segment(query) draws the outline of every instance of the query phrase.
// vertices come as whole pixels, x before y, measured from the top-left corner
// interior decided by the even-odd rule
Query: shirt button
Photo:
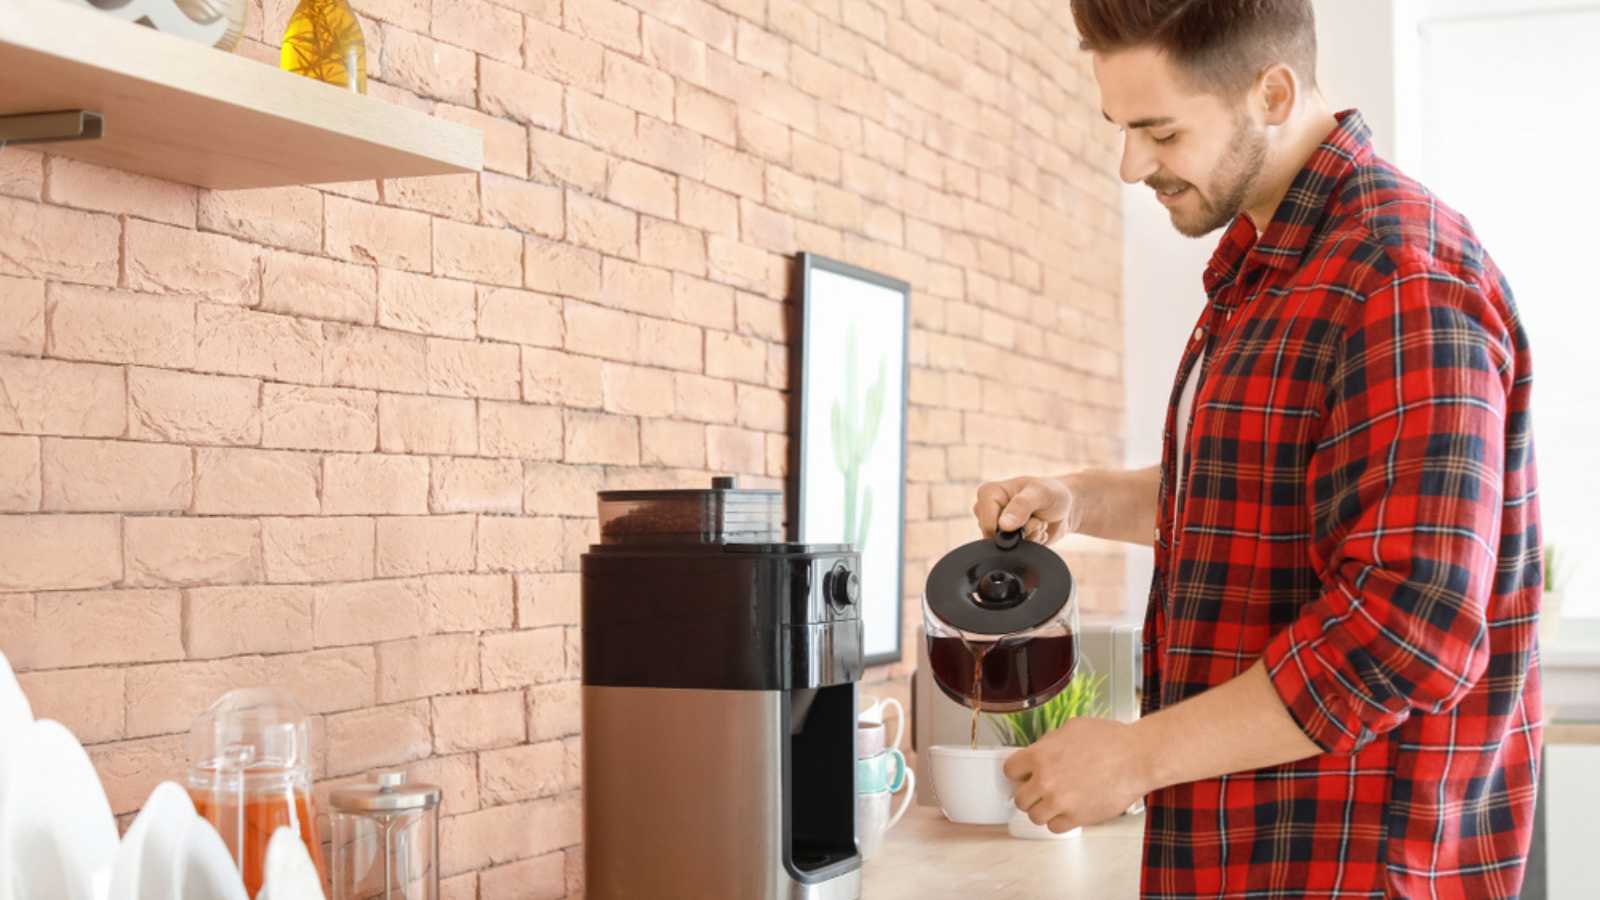
[[[1158,543],[1161,539],[1161,531],[1158,526],[1154,531],[1154,540]]]
[[[1197,327],[1194,333],[1194,340],[1199,341],[1203,339],[1204,335],[1204,327]]]

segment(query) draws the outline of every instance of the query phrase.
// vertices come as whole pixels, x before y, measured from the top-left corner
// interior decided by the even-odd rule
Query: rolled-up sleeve
[[[1330,753],[1351,753],[1405,720],[1412,710],[1447,711],[1477,682],[1488,660],[1486,608],[1493,586],[1501,519],[1506,401],[1511,360],[1505,326],[1471,286],[1406,259],[1352,311],[1330,381],[1321,439],[1312,452],[1307,494],[1314,531],[1312,555],[1323,589],[1266,648],[1262,659],[1286,708],[1311,740]]]

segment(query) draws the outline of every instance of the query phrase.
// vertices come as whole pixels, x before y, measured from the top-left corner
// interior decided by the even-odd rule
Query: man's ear
[[[1268,126],[1281,126],[1288,121],[1295,106],[1302,87],[1298,77],[1292,68],[1285,64],[1279,63],[1266,68],[1259,77],[1252,98],[1264,124]]]

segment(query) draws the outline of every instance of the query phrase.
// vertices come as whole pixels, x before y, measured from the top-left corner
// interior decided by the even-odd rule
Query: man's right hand
[[[980,486],[973,510],[984,537],[991,537],[998,531],[1023,530],[1026,539],[1049,545],[1064,535],[1079,530],[1082,518],[1081,504],[1077,503],[1073,493],[1064,479],[1036,477],[1018,477],[1007,480],[987,483]]]

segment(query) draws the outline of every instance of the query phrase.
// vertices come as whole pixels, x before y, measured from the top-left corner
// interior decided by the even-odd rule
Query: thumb
[[[997,524],[1001,531],[1012,531],[1022,528],[1033,514],[1046,504],[1047,499],[1036,481],[1030,481],[1012,497],[1002,512]]]

